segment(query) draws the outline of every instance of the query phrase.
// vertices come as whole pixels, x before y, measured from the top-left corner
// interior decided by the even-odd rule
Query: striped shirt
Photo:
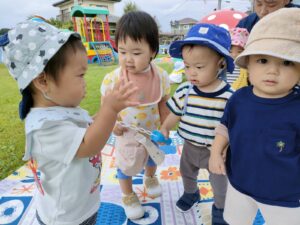
[[[177,89],[172,97],[168,100],[167,104],[171,111],[176,115],[181,117],[179,122],[178,133],[182,138],[190,142],[195,145],[201,146],[205,146],[210,147],[213,141],[215,134],[214,130],[216,126],[220,123],[226,103],[233,93],[233,91],[229,85],[222,81],[221,86],[217,91],[209,93],[202,92],[195,86],[192,87],[189,92],[186,100],[185,99],[190,86],[190,82],[186,82],[181,84]],[[184,111],[184,107],[186,101],[186,107],[185,112]]]
[[[237,66],[235,66],[235,68],[233,72],[231,73],[227,72],[226,76],[227,78],[227,84],[228,82],[231,86],[235,80],[240,76],[240,68]]]

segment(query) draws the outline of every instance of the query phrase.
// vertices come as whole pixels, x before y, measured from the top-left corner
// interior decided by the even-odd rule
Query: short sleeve
[[[57,161],[65,164],[69,164],[75,157],[80,145],[82,142],[86,132],[87,128],[79,127],[75,124],[69,121],[60,121],[52,126],[47,125],[47,128],[41,129],[33,133],[33,141],[32,145],[33,149],[33,155],[37,154],[50,160]]]
[[[106,74],[106,75],[103,80],[100,88],[101,95],[104,96],[107,90],[111,90],[114,86],[114,85],[116,82],[118,78],[118,76],[117,78],[118,72],[116,71],[120,71],[118,69],[114,71],[113,71],[110,73]]]
[[[184,103],[185,95],[188,89],[188,85],[186,83],[182,83],[184,84],[180,85],[174,93],[174,95],[167,101],[167,105],[172,112],[176,115],[178,116],[182,116],[183,112],[183,107]]]
[[[170,83],[169,77],[168,73],[164,70],[162,72],[162,85],[163,93],[163,97],[169,95],[170,95],[171,88]]]
[[[220,122],[221,124],[228,128],[229,119],[230,113],[231,100],[232,96],[227,102],[225,107],[223,115]]]

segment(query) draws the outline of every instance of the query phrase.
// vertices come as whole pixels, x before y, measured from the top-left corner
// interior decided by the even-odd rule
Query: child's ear
[[[48,83],[47,78],[45,72],[42,73],[32,81],[34,86],[36,86],[34,87],[43,93],[46,92],[48,87]]]
[[[226,65],[225,59],[223,58],[221,58],[218,63],[218,65],[220,69],[224,69]]]
[[[150,58],[150,63],[155,57],[156,53],[154,52],[153,52]]]

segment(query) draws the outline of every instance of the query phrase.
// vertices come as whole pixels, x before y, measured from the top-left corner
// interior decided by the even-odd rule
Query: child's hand
[[[113,133],[117,136],[122,136],[124,132],[128,131],[128,128],[122,126],[118,124],[117,123],[113,129]]]
[[[160,145],[169,145],[173,142],[172,141],[170,138],[166,138],[161,132],[157,130],[153,130],[150,136],[151,141],[152,141]]]
[[[169,130],[163,127],[162,128],[161,126],[160,131],[163,135],[165,138],[166,139],[170,138],[169,137]],[[165,143],[164,142],[160,142],[157,144],[161,145],[165,145]]]
[[[211,155],[209,159],[209,171],[216,174],[222,175],[226,175],[226,171],[225,166],[224,159],[222,155],[214,153],[211,153]]]
[[[138,89],[138,88],[133,86],[133,82],[126,82],[126,84],[122,78],[121,80],[117,82],[112,90],[108,90],[105,95],[102,99],[103,103],[103,106],[106,105],[106,107],[110,107],[112,109],[117,113],[121,111],[123,109],[127,107],[134,106],[136,106],[141,103],[135,101],[131,101],[130,98]]]

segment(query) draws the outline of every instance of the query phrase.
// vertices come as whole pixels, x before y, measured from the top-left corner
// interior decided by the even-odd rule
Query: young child
[[[105,144],[112,130],[119,111],[128,106],[135,105],[139,102],[128,101],[128,97],[137,90],[132,83],[116,85],[114,89],[104,97],[102,107],[94,121],[89,116],[87,112],[79,107],[79,104],[86,94],[84,76],[87,69],[87,55],[79,34],[72,32],[64,32],[46,23],[36,20],[30,20],[19,24],[0,40],[3,47],[4,61],[14,79],[17,81],[22,97],[19,110],[21,119],[25,119],[26,145],[24,160],[30,160],[31,165],[39,192],[37,196],[37,219],[40,224],[56,225],[95,224],[100,202],[99,188],[101,167],[100,151]],[[41,175],[39,181],[36,171],[36,161]]]
[[[216,136],[213,144],[209,167],[212,173],[225,174],[225,167],[223,158],[221,154],[229,143],[226,162],[226,170],[229,180],[225,206],[225,220],[231,225],[251,225],[259,208],[265,220],[266,224],[277,225],[287,224],[300,225],[300,122],[299,118],[300,112],[300,90],[298,86],[300,79],[300,38],[299,34],[300,28],[300,9],[281,9],[266,16],[257,23],[250,34],[245,50],[236,60],[237,65],[248,69],[250,81],[252,85],[238,90],[228,101],[220,126],[216,130]]]
[[[231,38],[231,46],[230,53],[233,59],[237,59],[235,58],[243,51],[249,35],[249,32],[244,28],[239,28],[237,27],[229,30]],[[233,73],[227,72],[227,82],[230,84],[232,88],[236,90],[244,86],[247,86],[247,71],[244,69],[240,69],[236,64]]]
[[[161,188],[155,175],[157,166],[148,155],[147,151],[136,139],[137,130],[125,127],[128,126],[145,129],[151,131],[157,129],[164,120],[169,112],[166,106],[166,102],[169,97],[170,87],[167,73],[161,69],[156,67],[151,61],[154,59],[159,49],[158,29],[155,21],[149,14],[139,11],[131,12],[122,16],[117,25],[115,40],[118,50],[120,67],[105,76],[101,88],[101,93],[105,96],[108,90],[120,79],[127,81],[132,81],[138,87],[138,91],[132,100],[138,100],[141,104],[137,107],[130,107],[123,110],[119,115],[119,120],[114,129],[114,134],[117,136],[116,141],[116,157],[117,175],[123,196],[122,201],[126,216],[130,219],[136,219],[144,216],[144,210],[132,188],[132,177],[141,171],[145,166],[144,184],[146,188],[148,196],[154,198],[161,195]]]
[[[212,24],[195,24],[189,31],[184,39],[180,41],[176,41],[171,44],[169,51],[171,56],[177,58],[183,58],[185,66],[185,71],[188,81],[180,85],[175,92],[173,96],[167,103],[172,113],[167,117],[160,130],[167,138],[171,129],[179,122],[178,133],[185,140],[181,157],[180,166],[180,171],[182,176],[184,188],[184,192],[176,204],[178,210],[182,212],[188,212],[200,199],[199,189],[197,183],[197,177],[200,168],[208,169],[208,161],[210,154],[210,149],[214,136],[214,128],[218,125],[223,113],[227,101],[233,93],[230,85],[220,79],[219,75],[223,73],[223,70],[232,72],[234,68],[233,60],[229,53],[230,47],[230,34],[225,29]],[[223,219],[223,212],[227,182],[227,178],[222,175],[218,175],[210,174],[210,180],[214,193],[215,202],[212,209],[213,223],[226,224]]]

